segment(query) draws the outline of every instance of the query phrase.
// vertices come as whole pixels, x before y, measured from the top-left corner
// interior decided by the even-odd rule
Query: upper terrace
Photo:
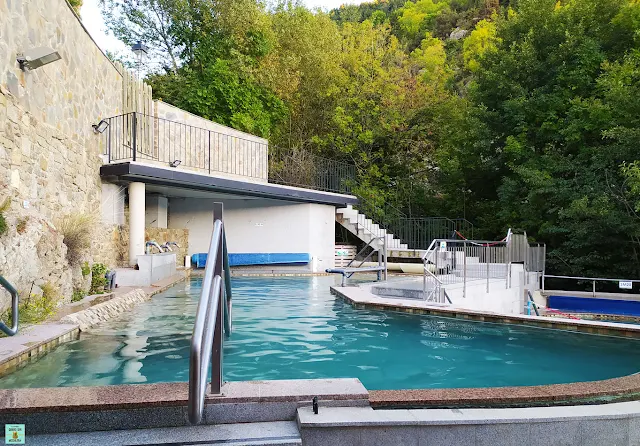
[[[132,112],[104,119],[104,160],[106,165],[101,170],[101,176],[117,176],[124,180],[139,181],[144,177],[144,182],[176,186],[191,189],[231,192],[261,196],[278,196],[295,200],[336,204],[355,203],[354,197],[350,196],[351,188],[355,181],[355,166],[310,154],[306,152],[269,147],[268,140],[218,124],[194,115],[160,101],[154,101],[153,114]]]

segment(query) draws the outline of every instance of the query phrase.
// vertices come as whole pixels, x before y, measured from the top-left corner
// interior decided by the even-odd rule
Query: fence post
[[[464,241],[463,244],[463,299],[466,298],[466,288],[467,268],[467,258],[466,245],[466,241]]]
[[[486,292],[489,293],[489,284],[490,266],[489,262],[490,260],[491,246],[487,246],[485,251],[486,271],[487,280],[486,285]]]
[[[541,267],[542,275],[542,291],[544,294],[545,290],[545,279],[546,259],[546,244],[544,244],[542,248],[542,269]]]
[[[597,296],[596,295],[596,282],[594,279],[593,284],[593,297]]]
[[[132,115],[132,128],[132,153],[132,160],[136,162],[137,142],[137,119],[136,112],[133,112]]]
[[[506,251],[505,268],[505,287],[506,289],[510,288],[511,270],[510,266],[511,253],[511,249],[508,243],[505,246]],[[525,266],[527,261],[526,256],[525,258]],[[525,275],[526,273],[526,265],[525,267]]]

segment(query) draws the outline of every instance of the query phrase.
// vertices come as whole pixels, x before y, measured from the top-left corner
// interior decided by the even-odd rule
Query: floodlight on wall
[[[100,134],[104,133],[109,126],[109,122],[103,119],[97,124],[93,124],[92,127],[94,131],[96,134]]]
[[[148,53],[148,47],[140,42],[139,40],[137,44],[132,45],[131,49],[135,55],[139,58],[141,58],[147,55]]]
[[[170,167],[176,168],[177,167],[181,164],[181,160],[176,159],[176,160],[173,161],[169,163]]]
[[[17,53],[17,61],[23,71],[34,70],[43,66],[61,59],[60,54],[52,49],[47,47],[40,47],[31,49],[22,53]]]

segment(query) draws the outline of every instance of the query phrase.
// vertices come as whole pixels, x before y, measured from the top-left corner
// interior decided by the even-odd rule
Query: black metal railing
[[[128,161],[148,161],[167,166],[191,169],[208,173],[222,173],[267,180],[268,158],[268,143],[258,138],[253,139],[237,135],[230,129],[229,133],[220,132],[137,112],[132,112],[105,119],[108,125],[104,133],[105,139],[105,152],[109,163]]]
[[[104,132],[106,154],[109,163],[132,161],[137,162],[150,162],[169,167],[180,167],[210,174],[221,173],[242,176],[273,183],[338,193],[350,193],[356,179],[356,169],[354,165],[321,157],[304,150],[293,150],[269,147],[265,139],[239,136],[232,128],[226,133],[136,112],[132,112],[104,119],[108,126]]]
[[[377,205],[370,199],[360,197],[360,203],[355,206],[358,210],[397,238],[411,249],[426,250],[434,239],[474,239],[474,225],[469,221],[463,218],[431,217],[417,217],[409,216],[399,209],[388,203]]]
[[[403,242],[413,249],[418,249],[422,250],[427,249],[434,239],[457,238],[462,239],[462,237],[473,239],[474,225],[467,220],[461,218],[455,219],[451,219],[444,217],[423,217],[419,218],[405,217],[401,217],[387,223],[388,230]]]
[[[285,149],[270,145],[269,152],[269,182],[273,183],[319,190],[330,192],[350,194],[356,182],[356,169],[355,165],[326,158],[313,154],[307,150],[293,149]]]

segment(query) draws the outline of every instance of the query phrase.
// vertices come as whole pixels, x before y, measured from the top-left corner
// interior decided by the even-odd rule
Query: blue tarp
[[[593,298],[584,298],[568,296],[548,296],[548,305],[550,308],[572,312],[581,312],[599,314],[627,315],[640,316],[640,301],[633,301]]]
[[[306,264],[310,262],[311,258],[310,254],[306,253],[234,253],[229,255],[229,260],[230,266],[268,265],[271,264]],[[202,268],[206,265],[207,253],[192,254],[192,263],[195,263],[197,268]]]

